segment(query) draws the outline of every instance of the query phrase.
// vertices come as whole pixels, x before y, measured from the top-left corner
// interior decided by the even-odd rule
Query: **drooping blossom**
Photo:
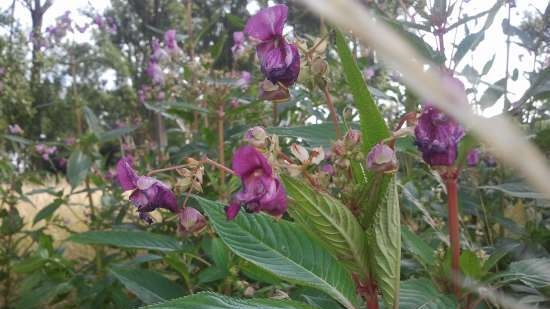
[[[397,159],[395,153],[393,149],[387,145],[383,143],[378,143],[370,151],[367,156],[367,168],[375,172],[381,172],[388,173],[396,171],[398,167],[397,163]]]
[[[164,73],[158,63],[154,62],[155,61],[150,61],[146,71],[147,74],[155,84],[163,84],[164,82]]]
[[[18,135],[23,134],[23,130],[18,124],[8,125],[8,132],[11,134]]]
[[[231,48],[232,54],[233,52],[234,57],[238,57],[239,56],[243,53],[245,49],[244,44],[245,40],[245,36],[244,33],[239,31],[240,32],[234,32],[233,35],[233,44],[234,44]]]
[[[248,88],[251,82],[252,76],[250,72],[246,71],[242,71],[240,75],[240,77],[236,82],[236,86],[241,88],[244,89]]]
[[[479,164],[481,151],[477,148],[476,148],[469,151],[466,158],[468,166],[473,167],[477,166]]]
[[[263,148],[266,144],[266,140],[268,136],[264,128],[260,126],[256,126],[256,127],[251,128],[245,133],[244,140],[250,144],[256,147]]]
[[[228,207],[226,207],[226,216],[228,220],[233,220],[243,206],[247,212],[255,213],[261,211],[277,217],[281,216],[287,211],[287,200],[285,188],[280,180],[274,173],[265,156],[252,146],[243,146],[235,152],[232,166],[237,175],[241,178],[242,184],[242,189],[234,195]]]
[[[133,159],[128,156],[118,160],[116,171],[118,181],[124,191],[132,191],[128,198],[137,208],[140,218],[150,224],[154,222],[149,213],[159,208],[167,209],[175,213],[177,212],[177,201],[175,196],[168,185],[152,177],[146,176],[139,176],[133,168]]]
[[[259,43],[256,47],[257,56],[261,64],[261,70],[267,79],[274,84],[280,83],[287,87],[293,84],[298,77],[300,69],[300,56],[296,45],[287,43],[283,35],[283,31],[284,25],[287,19],[288,9],[286,5],[281,4],[262,9],[248,20],[246,25],[244,31],[248,36],[259,41]]]
[[[178,47],[177,42],[177,34],[175,29],[171,29],[167,31],[166,31],[164,35],[164,40],[166,49],[169,55],[176,56],[180,54],[181,54],[181,49]]]
[[[465,134],[464,128],[457,122],[429,103],[425,104],[415,128],[415,143],[421,152],[425,162],[431,166],[450,166],[456,161],[458,144]],[[466,95],[464,89],[464,85],[457,79],[445,74],[443,77],[443,84],[447,87],[454,90],[455,93],[459,93],[461,104],[467,104]]]
[[[178,229],[179,234],[186,236],[190,234],[197,234],[201,232],[206,226],[206,220],[200,212],[194,208],[190,207],[185,207],[178,212],[178,216],[179,220]]]

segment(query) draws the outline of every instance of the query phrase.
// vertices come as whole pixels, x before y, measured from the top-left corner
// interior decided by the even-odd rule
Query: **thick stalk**
[[[221,102],[218,111],[218,160],[220,165],[225,166],[224,132],[224,104]],[[219,168],[220,174],[220,195],[224,200],[225,196],[225,178],[226,170],[223,168]]]
[[[453,292],[458,300],[461,294],[460,287],[460,267],[459,263],[460,255],[460,239],[459,228],[458,205],[458,197],[457,193],[458,189],[456,172],[450,172],[443,175],[446,183],[448,199],[448,224],[450,241],[451,251],[451,275]]]
[[[357,293],[363,297],[367,305],[367,309],[379,309],[378,300],[378,296],[377,287],[375,282],[369,274],[366,275],[366,279],[362,282],[357,274],[353,274],[353,278],[357,289]]]
[[[336,138],[339,139],[341,135],[340,132],[340,128],[339,126],[337,114],[335,109],[331,95],[328,88],[328,82],[323,89],[323,93],[324,93],[331,116],[336,135]]]

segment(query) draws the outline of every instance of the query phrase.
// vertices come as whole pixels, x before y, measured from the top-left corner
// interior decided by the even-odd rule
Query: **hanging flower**
[[[164,41],[167,52],[171,55],[174,56],[181,54],[181,49],[178,47],[177,42],[177,36],[176,31],[175,29],[171,29],[167,31],[166,31],[164,35]]]
[[[153,38],[151,43],[152,51],[151,59],[157,63],[165,61],[169,56],[167,52],[160,46],[160,42],[157,38]]]
[[[178,212],[178,216],[179,220],[178,229],[179,234],[186,236],[190,234],[197,234],[201,232],[206,226],[206,220],[200,212],[194,208],[190,207],[185,207]]]
[[[245,47],[244,48],[245,37],[244,33],[239,31],[240,32],[234,32],[233,35],[233,41],[234,45],[231,48],[232,54],[233,52],[234,57],[237,57],[244,53]]]
[[[466,158],[468,166],[473,167],[477,166],[479,164],[481,151],[477,148],[476,148],[469,151]]]
[[[233,220],[243,206],[249,212],[254,213],[262,211],[274,216],[281,216],[287,211],[287,199],[284,187],[279,178],[275,175],[265,156],[251,146],[243,146],[235,152],[232,166],[237,175],[241,178],[242,184],[242,189],[234,195],[228,207],[226,207],[226,215],[228,220]]]
[[[267,79],[274,84],[280,83],[287,87],[293,84],[298,77],[300,69],[300,57],[297,47],[293,44],[288,44],[283,36],[283,31],[284,25],[287,19],[288,10],[287,6],[281,4],[266,8],[261,10],[247,21],[244,31],[248,36],[254,38],[260,42],[256,47],[256,52],[261,64],[261,70]]]
[[[159,208],[167,209],[174,213],[177,213],[177,203],[175,195],[166,184],[152,177],[146,176],[138,176],[133,168],[133,159],[128,156],[118,160],[116,172],[118,181],[124,191],[131,191],[129,199],[137,208],[140,217],[150,225],[153,221],[149,213]]]
[[[367,168],[375,172],[379,172],[390,173],[396,171],[398,167],[397,160],[394,150],[384,143],[380,143],[375,145],[367,155]]]

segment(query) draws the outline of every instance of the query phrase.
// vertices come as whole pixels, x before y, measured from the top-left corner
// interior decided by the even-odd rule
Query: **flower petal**
[[[244,32],[249,36],[262,41],[270,40],[277,36],[282,36],[284,25],[287,19],[288,9],[286,5],[281,4],[262,9],[255,15],[248,19]]]
[[[235,152],[233,159],[232,165],[233,169],[239,177],[243,178],[247,178],[250,174],[255,172],[258,170],[262,170],[264,175],[271,176],[272,172],[272,169],[264,155],[260,153],[257,149],[251,146],[247,145],[240,148]]]
[[[241,207],[239,203],[237,202],[232,202],[230,205],[225,208],[226,217],[228,221],[230,221],[234,219],[240,210]]]
[[[123,158],[118,161],[116,170],[118,182],[125,191],[135,189],[137,181],[138,176],[136,175],[135,171],[132,167],[133,161],[131,157],[128,156]]]

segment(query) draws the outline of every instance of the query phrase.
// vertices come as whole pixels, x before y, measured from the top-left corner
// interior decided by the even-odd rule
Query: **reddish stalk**
[[[225,166],[224,132],[224,105],[225,104],[221,103],[218,110],[218,159],[221,166]],[[219,168],[220,174],[220,195],[223,199],[225,196],[225,174],[226,172],[224,168]]]
[[[460,239],[459,228],[458,205],[458,199],[457,170],[451,170],[442,175],[446,183],[448,199],[448,222],[450,242],[451,252],[451,271],[452,289],[457,299],[459,299],[461,294],[460,285],[460,276],[461,278],[459,261],[460,257]]]
[[[354,273],[353,278],[356,285],[357,291],[365,300],[367,305],[367,309],[379,309],[378,300],[378,295],[376,283],[369,275],[363,284],[358,276]]]
[[[339,126],[338,119],[336,112],[331,95],[328,88],[328,82],[323,89],[323,93],[324,93],[331,116],[332,120],[335,130],[336,134],[336,138],[339,139],[341,135]]]

